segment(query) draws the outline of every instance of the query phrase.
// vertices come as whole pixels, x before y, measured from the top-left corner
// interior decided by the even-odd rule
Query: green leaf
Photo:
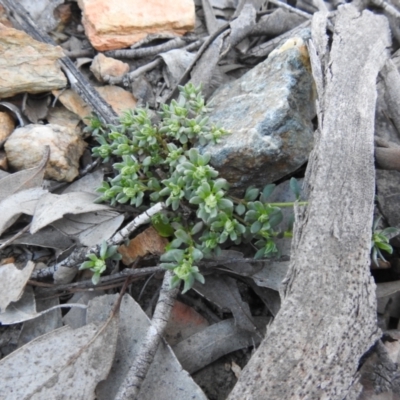
[[[170,289],[173,289],[179,286],[181,282],[180,278],[176,277],[178,276],[174,276],[171,278],[170,285]]]
[[[96,271],[92,277],[92,282],[95,286],[96,285],[99,283],[101,275],[100,277],[100,273],[97,273]]]
[[[221,178],[218,178],[218,179],[214,181],[213,187],[215,191],[220,191],[218,190],[225,189],[225,190],[229,189],[229,187],[228,183],[225,179]]]
[[[249,187],[246,191],[244,198],[247,201],[254,201],[258,196],[260,191],[258,190],[260,189]]]
[[[85,261],[87,262],[83,262],[79,268],[79,270],[88,269],[93,267],[94,265],[95,264],[91,261]]]
[[[193,236],[200,232],[202,229],[204,225],[205,224],[201,221],[197,223],[196,223],[191,230],[191,232],[190,232],[192,236]]]
[[[203,258],[203,254],[201,250],[194,248],[192,252],[192,256],[194,261],[198,261],[202,259]]]
[[[196,196],[192,197],[189,201],[189,203],[193,204],[197,204],[197,205],[202,203],[203,201],[199,196]]]
[[[262,223],[259,221],[255,221],[251,226],[250,231],[252,234],[256,234],[257,233],[261,230],[262,226]]]
[[[275,213],[271,215],[270,215],[269,219],[269,223],[272,228],[276,226],[281,223],[283,219],[283,215],[281,211],[279,210],[280,211]]]
[[[152,224],[153,226],[159,234],[160,236],[165,237],[169,237],[173,235],[174,231],[174,230],[171,225],[163,222],[164,221],[159,220],[155,222],[153,220]]]
[[[174,269],[178,266],[174,263],[161,263],[160,266],[161,267],[165,269]]]
[[[264,254],[265,250],[266,249],[263,248],[259,249],[256,253],[254,257],[254,259],[260,259],[264,257]]]
[[[231,200],[222,198],[223,199],[219,200],[218,205],[221,210],[225,210],[230,211],[233,209],[233,202]]]
[[[203,284],[205,283],[205,279],[203,275],[197,272],[194,272],[193,275],[196,280]]]
[[[262,194],[265,199],[267,199],[273,192],[276,186],[275,184],[267,184],[263,189]]]
[[[300,194],[301,190],[298,182],[296,178],[292,177],[290,180],[290,188],[295,195],[297,200],[300,198]]]
[[[172,249],[165,253],[160,257],[160,261],[164,261],[168,262],[175,261],[178,263],[182,261],[184,257],[184,250],[174,249]]]
[[[391,245],[386,243],[385,243],[380,242],[376,243],[376,245],[378,248],[383,250],[389,253],[390,254],[394,253],[393,252],[393,249]]]
[[[106,258],[107,250],[107,245],[106,241],[103,241],[101,245],[100,252],[100,256],[103,260],[104,259]]]
[[[240,216],[244,214],[246,210],[246,207],[242,204],[238,204],[235,208],[235,212]]]
[[[179,239],[184,243],[188,244],[191,240],[190,236],[184,231],[182,230],[177,230],[175,233],[175,237]]]
[[[186,293],[189,290],[193,287],[195,280],[193,275],[191,273],[184,281],[184,287],[182,291],[182,294]]]
[[[391,236],[391,238],[396,237],[394,236],[392,236],[392,234],[396,234],[396,236],[400,233],[400,229],[393,227],[389,227],[380,232],[385,236]]]
[[[98,258],[95,254],[90,253],[92,254],[88,254],[87,257],[88,258],[92,261],[95,262],[99,259]]]

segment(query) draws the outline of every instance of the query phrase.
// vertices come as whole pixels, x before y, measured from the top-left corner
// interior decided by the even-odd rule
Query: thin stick
[[[15,240],[21,236],[30,229],[31,225],[31,223],[30,223],[18,232],[13,236],[0,245],[0,251],[9,245]]]
[[[299,15],[307,19],[311,19],[312,17],[312,15],[298,9],[289,5],[278,0],[269,0],[269,2],[279,7],[287,10],[294,13]]]
[[[171,311],[178,293],[180,289],[170,289],[170,280],[173,274],[169,269],[165,274],[159,297],[152,321],[140,350],[121,386],[114,400],[132,400],[137,399],[143,382],[152,363],[170,316]]]

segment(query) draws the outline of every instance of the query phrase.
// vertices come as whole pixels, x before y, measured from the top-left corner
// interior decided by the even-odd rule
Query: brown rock
[[[56,61],[64,55],[63,51],[59,46],[54,46],[36,41],[24,32],[0,24],[0,98],[10,97],[21,92],[37,93],[49,91],[66,86],[67,80]]]
[[[50,156],[46,167],[45,178],[69,182],[73,180],[79,173],[79,159],[84,151],[86,144],[73,130],[53,124],[43,125],[32,124],[15,130],[5,144],[5,149],[10,166],[18,170],[28,169],[38,165],[43,157],[45,145],[50,146]]]
[[[4,140],[12,133],[15,128],[15,122],[14,120],[8,113],[4,112],[0,112],[0,143]]]
[[[0,151],[0,169],[6,171],[8,168],[8,164],[6,155],[4,151]]]
[[[129,66],[128,64],[110,57],[107,57],[100,53],[93,59],[90,69],[96,77],[98,81],[103,82],[105,76],[116,77],[121,77],[129,72]]]
[[[110,50],[127,47],[140,40],[150,33],[168,33],[183,34],[190,30],[194,29],[195,19],[195,6],[193,0],[172,0],[168,1],[158,0],[121,0],[114,2],[107,0],[78,0],[78,3],[83,12],[83,22],[87,36],[92,44],[97,50],[102,51]]]
[[[120,116],[128,109],[135,109],[137,101],[131,93],[117,86],[108,85],[103,87],[97,87],[96,89],[99,93],[111,106],[116,113]]]
[[[131,93],[117,86],[106,86],[95,88],[104,99],[106,101],[111,105],[114,110],[118,115],[122,115],[122,112],[128,109],[132,109],[136,107],[136,100]],[[58,100],[70,111],[80,116],[84,123],[88,125],[88,120],[84,118],[90,116],[92,110],[90,106],[85,103],[74,91],[68,89],[61,93],[57,91],[52,91],[55,96],[59,95]]]
[[[160,255],[165,252],[165,247],[168,243],[167,239],[160,236],[154,228],[150,226],[150,227],[138,235],[129,242],[128,246],[122,245],[119,247],[118,252],[123,256],[122,261],[126,266],[132,263],[139,257],[143,257],[149,254]]]
[[[6,11],[4,7],[0,3],[0,23],[8,27],[13,27],[12,23],[8,20],[7,12]]]

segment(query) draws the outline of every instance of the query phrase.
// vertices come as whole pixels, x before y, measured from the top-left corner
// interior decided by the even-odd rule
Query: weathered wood
[[[304,213],[298,210],[292,250],[292,260],[282,295],[282,307],[268,331],[266,337],[244,370],[230,396],[229,400],[269,399],[341,399],[354,397],[358,390],[357,369],[361,355],[379,338],[376,316],[375,285],[369,271],[370,246],[375,186],[374,177],[374,113],[376,97],[375,83],[378,72],[387,58],[387,48],[390,43],[389,28],[386,18],[367,11],[360,13],[349,3],[339,8],[335,26],[332,47],[326,68],[322,68],[323,76],[320,97],[320,129],[311,161],[308,185],[310,189],[309,204]]]

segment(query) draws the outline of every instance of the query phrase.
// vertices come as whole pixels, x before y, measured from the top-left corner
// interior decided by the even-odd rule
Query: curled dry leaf
[[[259,344],[262,338],[261,335],[240,329],[234,319],[229,319],[210,326],[202,331],[193,335],[177,344],[173,348],[175,354],[185,370],[191,374],[206,366],[221,357],[236,350]],[[263,317],[256,317],[255,322],[258,328],[263,332],[270,318]]]
[[[256,331],[256,327],[248,303],[244,302],[242,299],[237,286],[237,281],[234,279],[229,277],[213,276],[207,276],[207,284],[203,285],[196,282],[193,289],[222,309],[226,309],[231,311],[239,328],[252,332]]]
[[[13,264],[8,264],[0,266],[0,312],[5,310],[11,302],[15,302],[20,299],[23,293],[26,284],[35,266],[35,265],[32,261],[28,261],[28,262],[24,269],[20,270]]]
[[[41,198],[40,202],[37,204],[33,218],[30,232],[33,233],[57,220],[61,219],[65,214],[79,214],[104,210],[111,210],[110,206],[99,204],[95,204],[94,201],[98,196],[90,193],[80,192],[73,192],[63,195],[58,195],[49,193]]]
[[[14,194],[8,197],[0,202],[0,208],[2,212],[0,215],[0,235],[9,227],[12,225],[21,214],[33,215],[35,211],[39,199],[47,193],[47,191],[37,187],[36,188],[28,189]]]

